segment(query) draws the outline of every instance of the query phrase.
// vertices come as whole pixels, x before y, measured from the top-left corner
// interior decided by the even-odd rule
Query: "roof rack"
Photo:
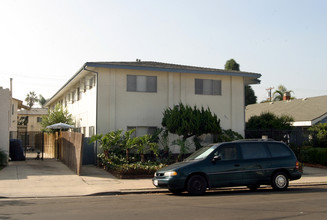
[[[243,139],[232,141],[235,142],[239,142],[250,141],[248,142],[253,141],[251,142],[258,141],[256,142],[263,141],[276,141],[276,140],[269,138],[267,139]]]

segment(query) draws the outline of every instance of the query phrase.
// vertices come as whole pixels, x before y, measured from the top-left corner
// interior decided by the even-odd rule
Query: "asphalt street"
[[[31,219],[35,220],[40,219],[122,219],[218,219],[258,219],[262,220],[273,219],[281,219],[285,220],[292,219],[327,219],[327,185],[321,185],[319,186],[294,186],[283,192],[277,192],[267,188],[260,189],[254,193],[244,189],[224,189],[207,192],[204,196],[194,197],[184,194],[177,196],[167,193],[136,194],[112,196],[96,196],[66,197],[11,199],[0,199],[0,219]]]

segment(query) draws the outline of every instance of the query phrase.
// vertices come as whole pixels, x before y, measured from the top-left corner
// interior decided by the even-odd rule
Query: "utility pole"
[[[273,88],[274,90],[274,87],[271,87],[266,89],[268,93],[268,98],[269,96],[268,101],[271,102],[272,100],[272,93],[271,92]]]

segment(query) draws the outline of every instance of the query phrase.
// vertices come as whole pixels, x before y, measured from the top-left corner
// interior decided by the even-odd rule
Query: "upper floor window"
[[[127,75],[127,91],[142,92],[157,92],[157,76],[147,76],[131,75]]]
[[[95,76],[94,76],[90,78],[89,81],[89,89],[93,89],[91,88],[95,87]]]
[[[221,80],[202,79],[195,79],[195,94],[206,95],[221,95]]]
[[[42,122],[42,117],[37,117],[37,122],[40,123]]]
[[[80,99],[80,88],[78,86],[77,91],[77,101],[81,100]]]
[[[71,94],[72,102],[73,104],[75,100],[75,92],[74,90]]]

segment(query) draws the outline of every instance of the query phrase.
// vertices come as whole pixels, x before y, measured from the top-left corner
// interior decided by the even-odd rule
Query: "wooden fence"
[[[44,147],[43,158],[54,158],[59,159],[71,169],[79,175],[80,175],[83,155],[82,156],[83,148],[83,134],[73,132],[61,131],[60,133],[56,132],[57,133],[44,133]]]
[[[60,150],[60,158],[64,164],[65,164],[71,169],[79,175],[80,175],[82,163],[83,141],[83,134],[79,133],[71,132],[61,132],[61,136],[60,141],[61,139]]]
[[[59,133],[44,133],[44,143],[43,158],[57,158],[57,154],[58,150],[57,151],[58,146],[57,142],[59,137],[58,134]]]

